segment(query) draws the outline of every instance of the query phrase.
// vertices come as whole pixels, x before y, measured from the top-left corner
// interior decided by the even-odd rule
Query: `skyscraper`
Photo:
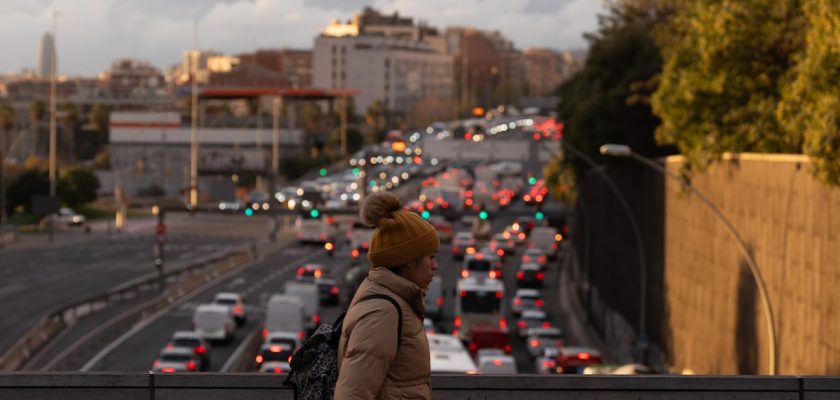
[[[37,73],[40,78],[49,78],[51,75],[51,64],[55,55],[55,51],[53,38],[50,33],[45,33],[42,38],[39,53],[39,60]],[[56,71],[57,69],[57,59],[56,62]]]

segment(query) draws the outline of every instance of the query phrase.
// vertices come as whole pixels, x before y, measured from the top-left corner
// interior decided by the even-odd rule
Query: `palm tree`
[[[71,162],[75,161],[75,135],[79,117],[77,106],[73,103],[68,103],[63,106],[63,113],[61,117],[61,124],[66,136],[67,142],[67,156],[66,161]]]
[[[98,144],[101,146],[108,143],[109,123],[109,111],[105,105],[101,103],[98,103],[94,105],[89,114],[90,123],[94,126],[94,130],[98,133],[99,137]]]

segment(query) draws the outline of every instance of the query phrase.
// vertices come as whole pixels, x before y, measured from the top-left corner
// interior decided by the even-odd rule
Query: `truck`
[[[296,334],[301,341],[305,338],[305,308],[303,303],[300,298],[288,295],[278,294],[271,296],[266,306],[266,310],[262,334],[265,339],[270,333],[277,332],[286,332]]]
[[[313,331],[319,325],[321,321],[319,305],[319,292],[315,283],[286,282],[284,289],[284,293],[288,296],[296,297],[304,304],[304,325],[309,331]]]

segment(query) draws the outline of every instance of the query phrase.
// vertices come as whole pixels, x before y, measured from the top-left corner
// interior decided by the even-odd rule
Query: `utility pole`
[[[58,15],[58,11],[53,11],[52,26],[52,41],[50,73],[50,109],[49,154],[49,169],[50,197],[55,198],[57,194],[56,191],[56,172],[57,167],[56,162],[57,143],[56,120],[56,94],[57,78],[56,74],[57,64],[57,55],[56,20]],[[48,217],[49,227],[49,242],[53,242],[54,228],[54,212],[51,212]]]
[[[347,146],[347,103],[345,94],[342,92],[340,99],[340,127],[341,143],[340,141],[341,153],[343,155],[347,155],[348,151]]]
[[[190,173],[189,204],[194,210],[198,200],[198,152],[199,148],[197,127],[198,119],[198,104],[197,81],[198,63],[197,34],[197,21],[194,21],[193,44],[193,48],[190,59],[191,59],[191,154]]]
[[[276,182],[279,171],[279,160],[280,156],[279,152],[280,132],[280,118],[281,110],[283,105],[281,96],[279,94],[273,98],[272,105],[273,124],[272,135],[272,166],[271,179],[272,183],[270,196],[274,196],[276,189]]]

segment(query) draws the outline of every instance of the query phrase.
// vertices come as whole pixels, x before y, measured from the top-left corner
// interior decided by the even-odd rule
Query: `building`
[[[425,36],[435,36],[435,30],[421,25],[414,25],[410,19],[399,17],[396,13],[386,17],[371,9],[367,8],[346,24],[333,20],[316,39],[313,51],[313,86],[327,88],[349,88],[359,90],[355,102],[355,109],[362,114],[377,100],[382,102],[385,108],[403,116],[406,124],[416,126],[452,116],[451,107],[454,94],[453,56],[440,51],[425,40]]]
[[[525,51],[526,63],[526,68],[528,80],[528,91],[530,96],[549,96],[556,90],[560,83],[562,70],[561,67],[562,63],[560,58],[561,54],[552,49],[540,48],[530,48]]]
[[[147,62],[129,59],[119,59],[112,62],[110,70],[98,74],[100,79],[112,98],[120,98],[143,97],[152,96],[157,94],[164,89],[165,85],[163,74],[158,69]]]
[[[267,71],[270,71],[278,75],[284,87],[303,88],[312,87],[312,51],[300,49],[264,49],[251,53],[241,54],[236,57],[240,60],[241,65],[249,65],[258,66]]]
[[[38,67],[37,74],[39,78],[51,78],[53,65],[55,63],[55,70],[58,71],[57,60],[57,55],[55,51],[55,45],[53,37],[50,33],[45,33],[42,38],[39,51]]]

